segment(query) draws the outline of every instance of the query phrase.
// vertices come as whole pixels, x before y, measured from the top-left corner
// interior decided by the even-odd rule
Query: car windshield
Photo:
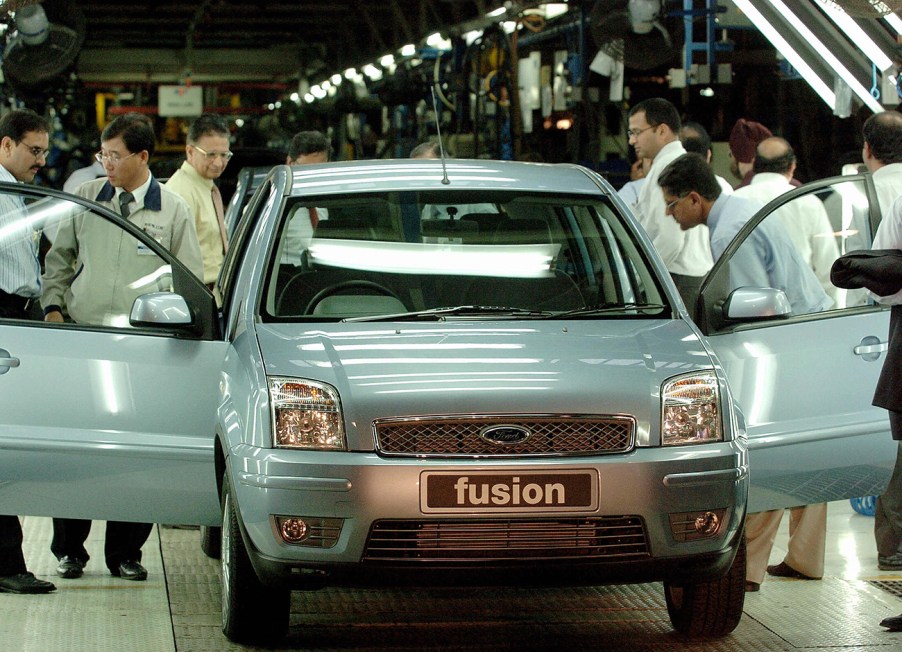
[[[286,202],[276,241],[271,249],[261,317],[269,321],[334,321],[346,319],[523,319],[663,318],[671,314],[669,305],[646,258],[616,209],[603,198],[487,191],[412,192],[404,191],[338,197],[292,198]]]

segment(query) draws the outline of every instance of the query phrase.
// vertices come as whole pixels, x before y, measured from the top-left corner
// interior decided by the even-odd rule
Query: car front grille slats
[[[368,561],[398,562],[413,561],[448,562],[481,561],[507,561],[537,559],[593,559],[628,560],[649,557],[649,551],[646,532],[641,518],[633,515],[583,518],[518,520],[514,519],[464,520],[447,521],[391,520],[375,521],[371,527],[364,557]]]
[[[622,453],[631,450],[634,445],[635,423],[632,418],[620,416],[581,416],[575,417],[518,415],[468,416],[456,417],[386,419],[375,421],[375,427],[378,452],[382,455],[432,457],[584,455]],[[487,429],[509,425],[528,431],[529,437],[520,442],[496,443],[482,436]]]

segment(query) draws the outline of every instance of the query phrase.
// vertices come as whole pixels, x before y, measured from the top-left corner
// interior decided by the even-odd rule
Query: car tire
[[[234,502],[229,482],[225,477],[222,491],[223,525],[221,531],[221,564],[222,632],[230,640],[237,643],[260,644],[272,644],[284,637],[288,629],[290,610],[290,589],[264,586],[257,577],[243,540],[237,507]]]
[[[746,545],[744,531],[740,536],[740,543],[733,562],[727,574],[720,578],[711,581],[680,585],[665,581],[664,586],[665,598],[669,616],[674,629],[682,634],[692,637],[720,637],[731,633],[738,625],[742,616],[745,596],[746,556]]]
[[[207,557],[214,559],[219,559],[221,550],[221,528],[213,526],[200,526],[200,545],[201,549]]]

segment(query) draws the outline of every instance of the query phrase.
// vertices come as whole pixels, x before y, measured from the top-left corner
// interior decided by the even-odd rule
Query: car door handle
[[[8,358],[0,358],[0,367],[8,367],[12,368],[19,367],[21,361],[17,358],[10,357]]]
[[[853,351],[856,355],[860,356],[869,361],[877,360],[880,356],[880,354],[888,350],[888,341],[881,341],[877,336],[867,336],[861,339],[860,344],[854,347]]]

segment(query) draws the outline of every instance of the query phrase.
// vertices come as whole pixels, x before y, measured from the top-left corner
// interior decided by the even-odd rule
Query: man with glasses
[[[224,119],[214,114],[203,114],[190,125],[187,137],[186,160],[167,182],[165,187],[185,199],[192,211],[203,258],[203,281],[212,289],[221,268],[227,248],[227,235],[224,221],[223,202],[219,189],[214,183],[224,172],[232,155],[230,148],[230,132]]]
[[[30,307],[40,295],[42,287],[38,257],[38,235],[25,221],[24,203],[11,196],[0,196],[0,230],[6,234],[0,244],[0,319],[28,319],[31,314]],[[42,117],[30,110],[12,110],[0,118],[0,181],[15,183],[30,183],[44,164],[49,142],[50,124]],[[52,583],[37,579],[27,568],[22,550],[23,532],[17,515],[0,515],[0,592],[36,594],[56,590]]]
[[[681,120],[675,106],[663,98],[652,98],[640,102],[631,108],[628,118],[628,137],[639,159],[651,159],[652,163],[646,174],[646,180],[640,191],[637,206],[637,217],[647,232],[670,274],[685,303],[690,315],[694,317],[701,282],[713,263],[705,227],[684,231],[667,215],[658,183],[659,176],[667,165],[686,152],[680,141]]]
[[[129,311],[132,298],[123,289],[158,265],[159,259],[146,247],[124,238],[122,228],[84,213],[60,224],[52,246],[45,259],[44,287],[41,302],[47,322],[64,322],[64,310],[75,323],[94,325],[115,325]],[[94,200],[116,212],[167,248],[197,276],[203,273],[200,249],[189,207],[181,198],[160,185],[149,171],[148,162],[155,149],[155,135],[150,121],[144,116],[132,113],[118,117],[108,124],[101,135],[101,150],[95,157],[103,163],[107,176],[83,184],[76,191],[77,195]],[[106,564],[112,575],[129,580],[146,580],[148,571],[141,565],[141,548],[152,530],[152,523],[107,522],[104,553]],[[69,579],[81,577],[89,556],[84,546],[91,527],[91,520],[54,518],[51,550],[58,560],[57,575]]]

